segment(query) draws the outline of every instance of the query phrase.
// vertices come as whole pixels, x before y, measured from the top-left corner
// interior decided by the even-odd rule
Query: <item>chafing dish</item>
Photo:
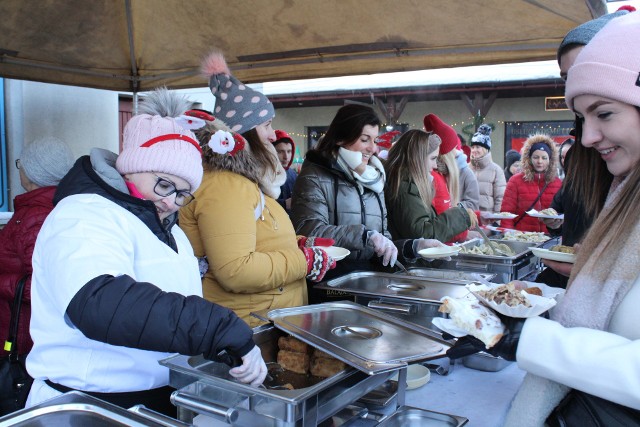
[[[398,384],[405,384],[406,368],[409,363],[443,357],[446,345],[433,339],[419,328],[408,325],[395,318],[351,302],[336,302],[255,313],[261,319],[273,322],[254,329],[254,338],[266,362],[275,362],[277,358],[277,339],[284,334],[289,334],[347,363],[351,367],[308,387],[291,390],[276,390],[251,387],[233,380],[228,374],[229,366],[197,357],[173,356],[159,362],[170,369],[170,385],[179,389],[172,396],[172,401],[178,408],[178,419],[190,422],[197,413],[238,426],[315,426],[384,384],[398,371],[399,377]],[[397,405],[404,404],[405,386],[397,385]]]
[[[495,274],[494,282],[499,283],[504,283],[514,280],[524,279],[527,276],[536,272],[537,257],[533,257],[530,247],[539,245],[536,243],[511,241],[491,239],[493,241],[506,245],[514,251],[514,256],[507,256],[489,255],[469,253],[460,253],[449,261],[443,261],[441,265],[445,269]],[[483,243],[482,239],[474,239],[461,244],[462,248],[470,249]]]
[[[439,336],[441,332],[430,323],[434,317],[446,317],[437,311],[441,304],[440,299],[445,296],[461,297],[469,293],[464,286],[470,281],[457,278],[446,278],[446,276],[453,277],[455,272],[447,273],[443,270],[434,270],[433,275],[437,275],[437,271],[443,272],[443,277],[413,276],[376,272],[356,272],[316,285],[317,288],[339,290],[355,296],[355,301],[370,308],[382,311],[405,321],[426,328]],[[427,269],[409,269],[426,274]]]
[[[28,427],[53,426],[93,426],[114,427],[118,426],[129,427],[149,427],[153,426],[176,427],[186,427],[190,425],[147,409],[143,406],[136,406],[127,410],[101,400],[78,391],[72,391],[48,400],[38,405],[18,411],[0,418],[0,426],[5,427],[13,426]]]

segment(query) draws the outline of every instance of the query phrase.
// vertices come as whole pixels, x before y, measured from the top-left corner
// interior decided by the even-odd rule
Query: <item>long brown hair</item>
[[[565,170],[566,174],[563,183],[563,191],[568,193],[577,204],[584,206],[586,216],[594,218],[599,214],[603,207],[614,176],[607,169],[606,163],[596,149],[584,147],[581,142],[582,128],[581,120],[576,119],[575,136],[576,140],[569,152],[570,159]]]
[[[408,179],[414,182],[422,200],[426,207],[430,207],[433,197],[433,187],[430,180],[431,171],[427,166],[429,154],[437,150],[441,143],[441,139],[435,134],[416,129],[405,132],[390,150],[385,166],[387,177],[385,189],[385,197],[387,201],[392,203],[398,195],[401,182]]]

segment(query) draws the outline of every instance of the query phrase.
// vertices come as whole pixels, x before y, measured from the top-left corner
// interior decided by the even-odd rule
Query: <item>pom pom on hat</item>
[[[272,119],[275,115],[274,107],[265,95],[247,86],[231,75],[223,55],[218,51],[214,51],[203,61],[202,70],[209,80],[209,87],[216,100],[214,115],[225,122],[233,132],[244,133]]]
[[[570,109],[574,110],[574,97],[585,94],[600,96],[636,106],[640,106],[640,56],[634,53],[640,45],[640,13],[633,12],[613,20],[593,38],[578,55],[574,64],[569,70],[565,93],[566,102]]]
[[[56,186],[59,182],[67,173],[73,164],[74,158],[68,146],[60,139],[53,137],[44,137],[35,140],[24,147],[20,157],[20,162],[23,172],[32,183],[40,187],[52,186]]]
[[[428,114],[423,118],[424,127],[427,132],[432,132],[439,136],[442,141],[440,148],[440,154],[442,155],[450,152],[460,144],[460,140],[455,130],[450,126],[444,122],[435,114]]]
[[[181,117],[190,106],[190,102],[176,93],[163,89],[158,89],[145,98],[140,109],[142,113],[134,116],[127,122],[123,134],[123,149],[116,161],[116,168],[121,174],[151,172],[159,172],[174,175],[185,179],[190,185],[190,192],[195,191],[200,185],[203,176],[202,157],[202,152],[195,136],[191,131],[183,127]],[[160,114],[170,114],[173,116],[164,116]]]
[[[560,58],[567,47],[575,45],[580,46],[584,46],[588,44],[598,32],[608,24],[612,19],[623,16],[636,9],[631,6],[623,6],[615,12],[601,16],[595,19],[586,22],[574,28],[568,32],[560,44],[557,51],[557,59],[560,63]]]
[[[479,127],[477,132],[473,135],[471,139],[470,146],[478,145],[483,147],[490,151],[491,149],[491,140],[490,135],[492,131],[491,127],[487,124],[483,124],[479,126]]]
[[[275,130],[275,133],[276,139],[273,143],[274,146],[282,142],[285,142],[282,140],[285,140],[289,142],[292,146],[296,146],[295,145],[292,139],[286,131],[278,129],[279,130]]]

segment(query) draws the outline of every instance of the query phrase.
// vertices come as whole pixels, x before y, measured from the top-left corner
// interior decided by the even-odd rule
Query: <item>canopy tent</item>
[[[246,83],[338,76],[554,59],[558,45],[567,31],[583,22],[606,13],[605,0],[276,0],[192,1],[182,0],[2,0],[0,6],[0,77],[133,92],[149,90],[162,84],[176,89],[207,85],[199,70],[201,59],[216,46],[223,51],[235,76]]]

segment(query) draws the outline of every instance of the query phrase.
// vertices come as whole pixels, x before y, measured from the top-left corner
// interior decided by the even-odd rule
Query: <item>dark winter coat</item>
[[[33,344],[29,334],[29,326],[31,309],[30,302],[30,294],[32,266],[31,262],[33,251],[38,233],[44,221],[53,208],[52,202],[56,187],[48,186],[33,190],[15,197],[14,202],[14,213],[11,219],[0,232],[0,339],[4,342],[8,335],[12,304],[13,304],[17,282],[24,276],[29,276],[24,289],[17,339],[17,347],[21,355],[29,352]],[[7,355],[6,351],[0,348],[0,356]]]

